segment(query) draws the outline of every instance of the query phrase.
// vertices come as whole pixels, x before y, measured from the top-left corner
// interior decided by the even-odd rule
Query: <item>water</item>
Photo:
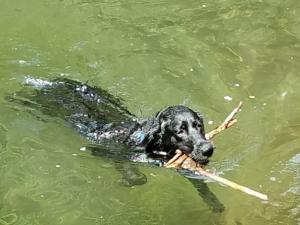
[[[295,0],[244,1],[240,0],[188,1],[149,1],[43,0],[2,0],[0,10],[0,176],[0,224],[111,224],[115,225],[132,224],[234,224],[238,225],[257,224],[300,224],[300,118],[299,114],[300,54],[300,2]],[[114,161],[92,156],[79,149],[89,143],[60,120],[45,116],[34,110],[5,102],[4,98],[7,94],[21,90],[24,77],[29,76],[47,79],[62,76],[100,86],[123,98],[131,111],[142,117],[148,116],[167,105],[183,103],[205,114],[208,131],[221,121],[240,99],[244,101],[244,107],[239,116],[239,125],[214,139],[217,150],[209,167],[214,168],[225,177],[267,194],[270,200],[265,202],[214,183],[208,183],[209,187],[226,207],[224,213],[213,213],[198,195],[191,183],[173,171],[160,168],[141,166],[140,170],[148,176],[147,185],[132,188],[122,187],[119,183],[120,175],[114,168]]]

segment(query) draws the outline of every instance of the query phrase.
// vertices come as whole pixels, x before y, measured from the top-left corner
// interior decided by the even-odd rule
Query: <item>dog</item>
[[[51,81],[47,81],[35,78],[27,77],[24,82],[31,87],[25,91],[15,93],[6,99],[34,107],[38,107],[44,114],[64,119],[71,126],[81,134],[87,137],[94,144],[89,147],[93,155],[103,156],[118,159],[127,159],[137,162],[145,162],[159,164],[168,160],[174,155],[176,149],[180,149],[197,162],[201,164],[207,164],[214,151],[214,146],[205,137],[205,132],[203,118],[201,114],[185,106],[181,105],[169,106],[159,111],[152,116],[146,119],[139,119],[126,108],[120,99],[112,95],[105,90],[98,87],[93,87],[83,83],[65,78],[61,78]],[[135,167],[127,163],[119,164],[117,168],[122,174],[124,182],[127,186],[140,185],[147,182],[146,176],[138,171]],[[222,205],[211,192],[203,194],[208,189],[205,183],[199,183],[194,180],[191,181],[198,190],[200,195],[209,202],[207,196],[211,197],[214,211],[223,211],[224,207]],[[22,98],[15,98],[21,95]]]

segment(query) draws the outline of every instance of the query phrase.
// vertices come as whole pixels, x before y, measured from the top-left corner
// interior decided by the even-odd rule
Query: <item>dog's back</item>
[[[32,107],[39,108],[43,113],[52,117],[58,117],[67,121],[68,123],[82,134],[86,135],[96,130],[104,130],[108,127],[118,126],[129,120],[132,120],[133,116],[122,103],[121,100],[108,93],[108,92],[100,88],[92,87],[70,79],[56,79],[52,81],[48,81],[32,78],[26,78],[25,83],[31,87],[8,97],[8,100],[31,106]]]

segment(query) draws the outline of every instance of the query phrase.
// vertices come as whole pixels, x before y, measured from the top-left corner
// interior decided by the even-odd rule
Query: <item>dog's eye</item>
[[[180,131],[181,129],[182,131],[187,129],[187,125],[186,124],[182,124],[180,127]]]
[[[181,129],[176,133],[179,134],[183,134],[185,132],[183,131],[185,130]]]
[[[187,125],[183,123],[182,125],[181,123],[181,127],[180,125],[178,132],[177,130],[177,134],[183,134],[187,129]]]
[[[192,126],[195,128],[202,128],[202,124],[195,122],[193,122]]]

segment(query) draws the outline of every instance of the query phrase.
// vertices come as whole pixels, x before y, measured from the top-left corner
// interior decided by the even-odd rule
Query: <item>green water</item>
[[[300,73],[300,2],[296,0],[197,0],[180,1],[160,0],[149,1],[119,0],[1,0],[0,15],[0,225],[22,224],[107,225],[151,225],[216,224],[235,225],[300,224]],[[48,79],[62,76],[99,86],[124,99],[129,109],[139,116],[146,117],[167,105],[183,103],[204,113],[207,130],[213,129],[241,99],[245,106],[239,116],[239,124],[214,140],[217,150],[209,166],[227,178],[267,194],[270,200],[266,202],[212,182],[208,184],[210,189],[226,207],[224,213],[213,213],[198,195],[192,184],[172,170],[144,166],[140,168],[148,177],[147,185],[130,188],[119,186],[120,175],[114,168],[113,162],[80,151],[88,142],[58,119],[41,115],[32,109],[8,103],[3,99],[6,95],[22,89],[22,82],[26,76]],[[225,101],[224,96],[231,96],[233,101]],[[211,120],[213,125],[207,124]]]

